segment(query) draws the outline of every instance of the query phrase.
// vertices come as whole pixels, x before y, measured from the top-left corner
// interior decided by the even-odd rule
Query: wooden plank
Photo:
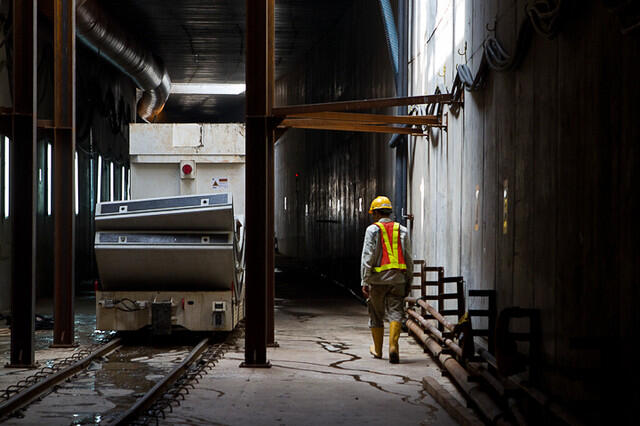
[[[284,119],[297,118],[305,118],[324,119],[357,122],[361,122],[371,124],[398,124],[421,125],[440,125],[441,121],[439,116],[432,115],[420,116],[408,116],[390,115],[376,114],[356,113],[334,112],[316,112],[312,113],[305,113],[288,115]]]
[[[274,107],[272,110],[274,116],[281,117],[294,114],[317,112],[336,111],[349,111],[369,109],[378,109],[399,106],[428,104],[439,103],[450,103],[454,102],[453,98],[451,94],[442,94],[438,95],[423,95],[407,97],[399,97],[358,100],[299,105],[283,106]]]
[[[333,120],[309,119],[287,119],[282,121],[279,127],[288,128],[311,129],[324,130],[347,131],[362,132],[381,133],[394,134],[423,135],[419,131],[408,128],[404,128],[388,126],[369,125],[356,122],[349,122]]]
[[[533,226],[534,221],[533,206],[534,184],[534,166],[533,162],[534,146],[534,128],[535,124],[533,120],[534,94],[534,55],[527,54],[523,63],[516,73],[515,93],[518,103],[515,115],[515,138],[517,142],[514,146],[515,154],[515,179],[513,183],[513,219],[514,247],[513,270],[513,305],[525,308],[533,307]],[[517,8],[517,22],[521,22],[528,17],[525,8]]]
[[[514,218],[515,161],[516,141],[514,137],[515,129],[515,111],[520,105],[519,99],[515,95],[515,72],[507,72],[496,73],[495,86],[495,97],[497,105],[495,119],[496,126],[497,162],[497,176],[498,202],[496,233],[496,286],[502,306],[513,306],[513,286]],[[516,46],[518,21],[515,16],[520,8],[513,7],[513,0],[498,0],[498,15],[502,17],[496,31],[496,35],[508,52],[515,52]],[[513,104],[509,106],[508,99],[514,99]]]
[[[435,400],[445,409],[449,415],[461,425],[470,426],[479,426],[484,424],[473,412],[472,410],[464,406],[434,378],[429,376],[427,376],[422,379],[423,387],[431,396]]]
[[[553,194],[538,206],[539,191],[536,184],[536,233],[540,232],[538,222],[555,220],[554,240],[534,236],[536,255],[534,267],[535,287],[535,304],[542,314],[543,350],[544,361],[557,367],[570,365],[569,336],[574,335],[575,325],[579,318],[570,319],[579,312],[572,308],[576,298],[582,299],[577,284],[582,285],[576,273],[580,252],[575,237],[582,212],[578,210],[577,202],[583,186],[579,179],[579,153],[581,149],[583,132],[579,128],[589,124],[589,118],[584,116],[584,105],[580,105],[581,93],[580,87],[584,82],[585,64],[579,60],[582,31],[574,28],[564,32],[557,44],[557,53],[548,50],[543,54],[558,58],[552,70],[567,76],[578,73],[571,77],[558,78],[554,85],[549,87],[548,78],[540,84],[537,79],[535,91],[554,89],[558,94],[557,111],[558,119],[548,124],[557,128],[558,145],[553,156],[546,158],[546,162],[552,161],[557,164]],[[538,270],[543,252],[540,242],[553,245],[553,268],[545,273]],[[566,381],[557,375],[551,375],[545,379],[548,386],[566,386]],[[551,217],[544,213],[542,205],[556,204],[555,215]],[[536,139],[536,144],[543,143],[542,149],[548,145],[544,133]],[[538,166],[539,155],[535,155],[536,173],[545,172],[544,165]],[[571,117],[580,117],[580,125]],[[536,68],[549,67],[547,63]],[[548,119],[545,113],[540,119]]]
[[[482,191],[484,195],[481,215],[482,221],[481,226],[483,230],[481,278],[481,288],[489,289],[496,288],[496,240],[498,228],[497,224],[499,212],[501,212],[502,192],[497,173],[496,117],[498,109],[506,106],[500,106],[501,99],[497,97],[495,81],[499,77],[492,71],[488,76],[485,90],[485,100],[483,142],[483,167],[482,172],[483,178]],[[490,25],[494,22],[496,15],[496,1],[490,1],[485,4],[484,19],[479,21]],[[505,305],[499,302],[499,310]],[[500,293],[497,298],[500,302]]]
[[[482,237],[483,231],[481,214],[484,197],[482,169],[484,126],[483,116],[485,108],[485,102],[486,90],[474,92],[466,92],[465,97],[464,116],[463,165],[462,188],[463,195],[462,210],[462,221],[461,274],[466,278],[468,289],[482,289],[481,279]],[[475,75],[481,60],[482,54],[481,46],[485,37],[484,14],[485,2],[469,2],[471,19],[469,19],[466,28],[470,35],[469,64]],[[487,303],[480,298],[470,298],[467,308],[488,308]],[[473,328],[486,328],[488,324],[485,319],[473,319]]]
[[[558,110],[557,105],[558,77],[558,43],[535,36],[531,51],[534,67],[534,108],[533,117],[535,142],[533,161],[535,165],[534,174],[534,226],[533,231],[534,251],[533,255],[534,307],[541,310],[543,349],[546,362],[553,365],[555,361],[556,349],[556,291],[557,251],[564,242],[559,239],[556,224],[556,209],[569,209],[567,214],[572,215],[576,212],[571,206],[571,194],[566,194],[568,198],[558,199],[557,192],[558,182],[562,181],[562,185],[576,185],[575,179],[571,178],[570,172],[560,180],[557,175],[557,170],[562,171],[556,167],[558,142]],[[563,144],[559,145],[565,149],[571,145],[571,141],[562,136]],[[559,122],[567,124],[571,121],[561,118]],[[567,163],[568,168],[575,167]]]

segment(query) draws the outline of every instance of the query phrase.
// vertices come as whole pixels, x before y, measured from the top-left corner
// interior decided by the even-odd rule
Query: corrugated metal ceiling
[[[245,33],[245,0],[236,0],[113,0],[103,4],[115,18],[148,46],[166,65],[173,82],[235,83],[244,81]],[[276,74],[282,75],[337,23],[342,15],[352,6],[352,0],[276,0]],[[161,121],[243,121],[244,96],[182,95],[172,95],[160,117]]]

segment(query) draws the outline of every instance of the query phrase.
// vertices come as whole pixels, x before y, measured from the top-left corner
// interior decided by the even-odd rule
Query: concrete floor
[[[370,424],[374,425],[457,424],[422,388],[421,379],[426,376],[433,376],[464,405],[464,400],[447,378],[442,376],[440,369],[406,333],[401,334],[400,344],[401,364],[393,365],[388,362],[388,326],[385,335],[384,360],[373,359],[368,352],[370,341],[366,308],[340,290],[325,290],[323,295],[313,290],[312,283],[305,283],[306,290],[281,284],[276,302],[276,337],[279,347],[269,349],[268,357],[272,365],[271,369],[256,369],[238,368],[244,357],[244,338],[238,338],[236,345],[196,386],[179,406],[163,420],[162,424],[222,424],[229,425],[262,424],[277,425]],[[93,387],[79,382],[33,406],[25,418],[10,420],[16,424],[37,424],[40,420],[53,424],[97,424],[111,416],[100,416],[103,392],[94,395]],[[88,319],[91,303],[79,302],[78,341],[84,345],[92,343],[96,336],[94,320]],[[71,349],[48,349],[50,332],[43,331],[37,337],[38,347],[36,358],[42,364],[70,355]],[[5,369],[0,366],[0,390],[34,371]],[[56,409],[73,404],[73,400],[90,404],[71,420],[60,411],[60,418],[54,421]],[[6,331],[0,335],[0,362],[6,362],[8,337]],[[169,365],[176,362],[175,356],[170,359]],[[111,400],[104,408],[113,408]],[[46,404],[56,405],[47,410]],[[90,374],[84,380],[92,381]]]
[[[462,398],[447,378],[442,377],[440,370],[413,340],[403,333],[400,341],[401,363],[397,365],[389,364],[387,356],[388,333],[385,337],[384,360],[373,359],[369,354],[370,334],[367,325],[366,308],[350,299],[282,300],[277,300],[276,319],[276,339],[280,347],[268,350],[268,357],[272,365],[271,369],[256,369],[238,368],[243,359],[243,339],[239,339],[237,347],[227,353],[223,360],[198,384],[185,401],[169,415],[163,424],[288,425],[362,424],[375,425],[457,424],[422,388],[421,379],[428,375],[435,377],[464,404]]]

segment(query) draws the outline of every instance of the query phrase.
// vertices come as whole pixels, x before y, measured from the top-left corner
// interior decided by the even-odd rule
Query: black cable
[[[529,18],[530,23],[537,33],[548,39],[553,39],[557,34],[561,25],[562,12],[565,0],[529,0],[525,8]]]
[[[487,38],[484,43],[484,56],[489,67],[494,70],[499,72],[515,70],[520,66],[529,49],[533,34],[533,27],[530,19],[525,19],[520,26],[515,49],[513,55],[510,55],[504,48],[497,38],[492,36]]]

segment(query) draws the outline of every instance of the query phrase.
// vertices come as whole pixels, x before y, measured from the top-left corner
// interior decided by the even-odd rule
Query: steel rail
[[[114,350],[121,345],[121,338],[115,338],[91,353],[87,356],[79,360],[67,367],[51,375],[39,382],[34,384],[23,391],[18,393],[0,404],[0,420],[19,409],[27,405],[57,384],[76,373],[87,367],[93,359],[100,357]]]
[[[110,425],[126,425],[130,424],[138,417],[146,411],[153,403],[157,399],[162,396],[167,389],[173,384],[204,351],[209,343],[209,338],[205,338],[189,353],[187,357],[166,376],[155,385],[129,409],[111,422]]]

